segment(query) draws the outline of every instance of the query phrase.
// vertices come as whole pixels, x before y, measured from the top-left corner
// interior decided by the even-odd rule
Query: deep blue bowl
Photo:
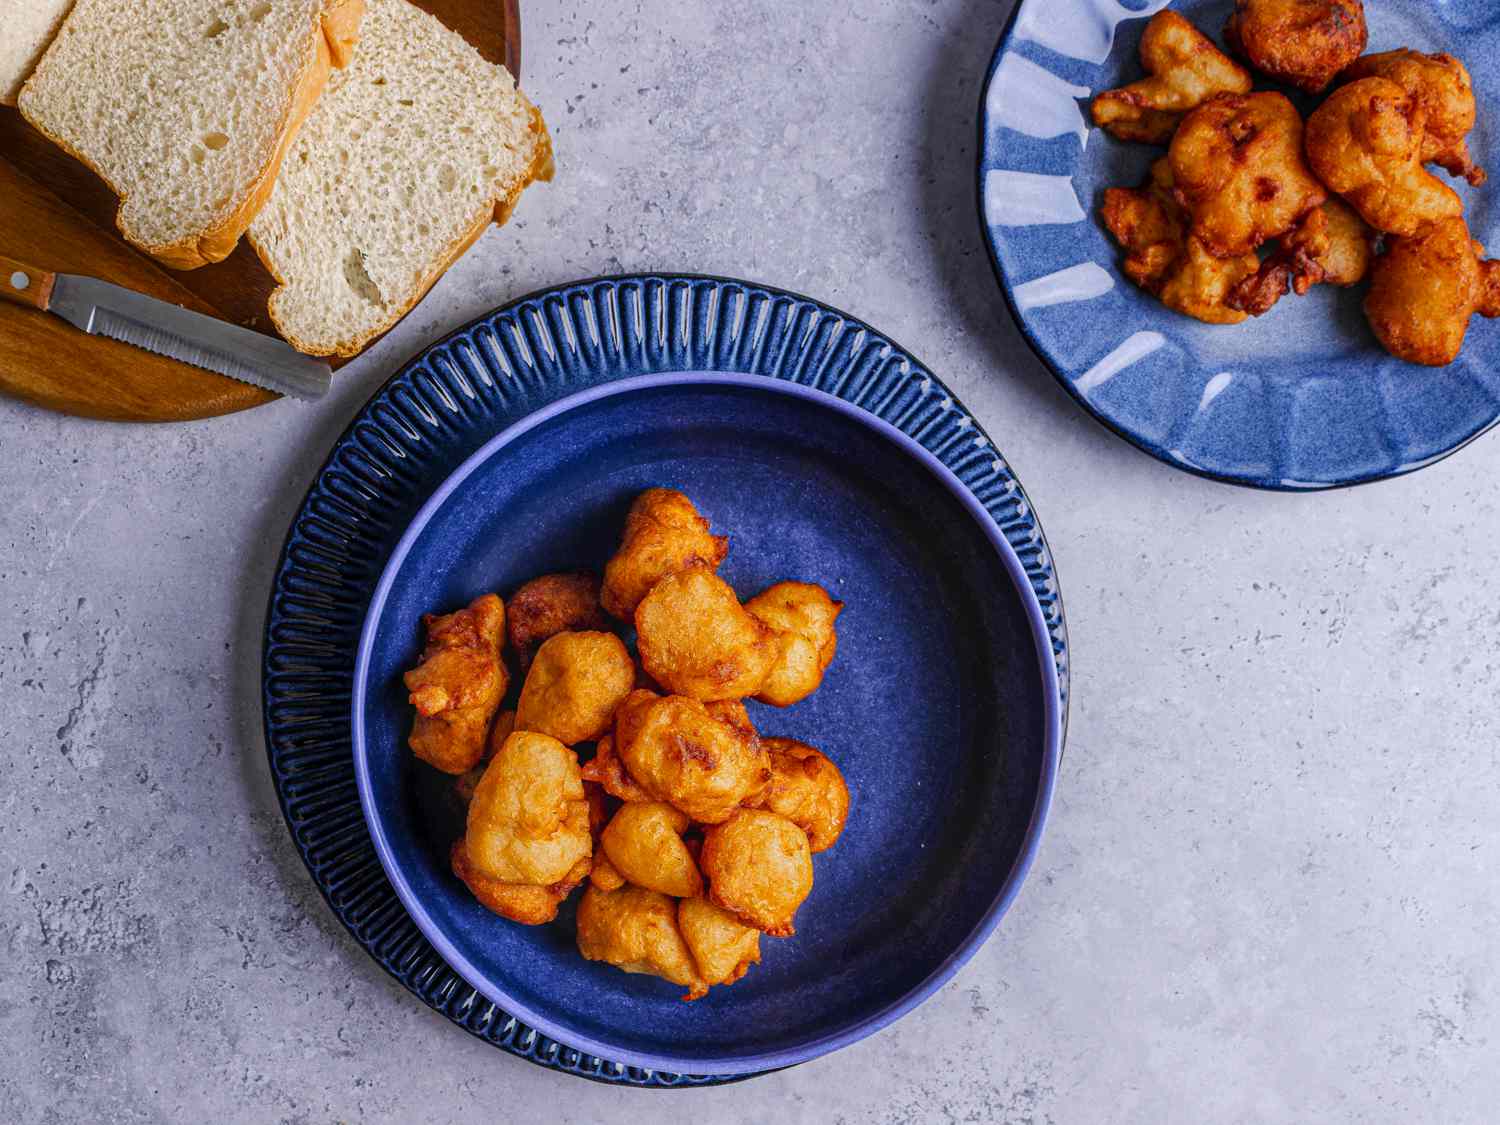
[[[1146,17],[1169,5],[1161,0],[1020,0],[995,54],[980,105],[979,181],[981,218],[1002,288],[1022,331],[1043,362],[1084,408],[1127,440],[1174,467],[1232,483],[1279,490],[1308,490],[1362,483],[1414,471],[1455,451],[1500,421],[1500,323],[1474,319],[1462,358],[1448,369],[1430,369],[1401,362],[1385,353],[1365,323],[1359,290],[1318,286],[1305,298],[1286,297],[1270,315],[1238,326],[1209,326],[1174,313],[1130,283],[1119,270],[1120,253],[1096,218],[1105,188],[1140,184],[1162,149],[1118,142],[1087,123],[1091,96],[1141,76],[1136,54]],[[1469,64],[1482,113],[1471,143],[1481,164],[1497,158],[1495,107],[1500,106],[1500,7],[1491,0],[1384,0],[1367,5],[1371,52],[1401,47],[1452,52]],[[1484,189],[1452,181],[1465,200],[1475,239],[1500,247],[1500,179]],[[1218,40],[1232,0],[1179,0],[1170,5]]]
[[[677,374],[622,380],[561,400],[498,435],[458,468],[417,515],[391,556],[370,605],[354,669],[353,743],[359,794],[378,855],[404,906],[450,966],[502,1008],[570,1047],[644,1068],[689,1073],[746,1074],[805,1061],[866,1036],[908,1011],[946,981],[991,933],[1022,883],[1039,839],[1060,752],[1062,710],[1048,624],[1024,568],[984,508],[937,459],[897,429],[835,397],[786,382],[752,376]],[[844,601],[838,656],[818,694],[786,711],[751,705],[759,729],[811,741],[840,763],[854,797],[849,823],[837,847],[816,857],[816,887],[798,914],[796,938],[762,941],[764,960],[744,980],[691,1005],[679,1002],[680,987],[582,960],[574,945],[572,902],[549,927],[524,928],[487,913],[449,872],[446,853],[459,825],[440,797],[444,783],[406,750],[411,715],[399,678],[421,649],[420,616],[556,569],[601,565],[615,547],[629,501],[653,484],[682,488],[732,541],[723,573],[745,597],[782,577],[819,581]]]

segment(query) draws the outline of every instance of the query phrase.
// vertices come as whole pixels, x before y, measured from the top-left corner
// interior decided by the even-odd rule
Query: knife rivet
[[[30,284],[30,280],[27,274],[20,271],[15,271],[10,278],[10,283],[15,290],[22,291],[28,288]]]

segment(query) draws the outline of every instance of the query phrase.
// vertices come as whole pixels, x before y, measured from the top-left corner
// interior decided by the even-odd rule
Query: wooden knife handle
[[[55,274],[0,254],[0,299],[42,310],[47,310],[55,280]]]

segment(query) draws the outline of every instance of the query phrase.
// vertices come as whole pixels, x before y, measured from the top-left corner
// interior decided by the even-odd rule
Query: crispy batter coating
[[[778,653],[770,672],[755,696],[760,701],[780,707],[791,706],[816,691],[835,655],[837,640],[835,622],[844,604],[834,601],[822,587],[814,584],[786,581],[772,586],[745,604],[745,609],[775,631]]]
[[[1260,72],[1312,94],[1325,90],[1336,76],[1363,53],[1369,38],[1362,0],[1236,0],[1235,9],[1225,26],[1225,38],[1230,47]]]
[[[581,775],[586,781],[598,784],[609,795],[623,802],[639,802],[650,801],[654,798],[632,778],[615,750],[614,735],[606,734],[598,740],[594,757],[582,766]],[[657,693],[647,691],[651,696]]]
[[[597,739],[611,727],[615,710],[635,686],[635,665],[624,643],[611,632],[558,632],[539,647],[524,682],[517,707],[516,728],[548,734],[569,746]]]
[[[768,738],[763,740],[770,757],[772,772],[771,783],[755,805],[785,817],[805,832],[812,852],[817,853],[832,847],[842,832],[850,806],[850,795],[843,775],[834,763],[814,748],[792,739]]]
[[[1247,318],[1246,312],[1228,306],[1227,297],[1237,284],[1259,271],[1261,261],[1253,252],[1225,260],[1214,257],[1188,231],[1189,218],[1173,194],[1173,181],[1168,160],[1164,157],[1153,165],[1151,179],[1139,189],[1108,188],[1101,220],[1127,253],[1122,269],[1131,280],[1176,311],[1210,324],[1239,324]]]
[[[517,730],[505,740],[479,782],[468,810],[465,844],[468,862],[477,873],[500,882],[547,886],[564,880],[577,863],[592,855],[589,805],[585,796],[577,758],[564,744],[547,735]]]
[[[591,885],[605,891],[611,891],[627,884],[625,878],[612,864],[602,850],[596,849],[589,876]]]
[[[635,610],[637,647],[644,670],[669,692],[706,701],[744,698],[761,689],[778,656],[778,641],[770,628],[742,607],[733,589],[706,565],[696,564],[660,580]]]
[[[1371,77],[1385,78],[1399,86],[1417,101],[1424,115],[1426,132],[1422,148],[1422,161],[1436,163],[1455,176],[1464,178],[1473,186],[1486,183],[1487,175],[1473,160],[1466,140],[1477,122],[1477,106],[1469,71],[1460,60],[1446,53],[1428,55],[1407,48],[1366,56],[1359,59],[1343,73],[1343,81],[1355,81]]]
[[[474,767],[482,757],[489,727],[507,688],[507,674],[500,655],[505,629],[505,608],[499,596],[487,594],[475,599],[469,606],[448,615],[424,615],[427,641],[419,665],[404,675],[404,682],[417,713],[409,743],[416,755],[446,773],[461,774]]]
[[[616,871],[631,884],[677,897],[690,897],[702,893],[702,877],[682,838],[692,822],[688,816],[666,802],[624,803],[605,828],[600,840],[603,851]]]
[[[526,925],[540,925],[553,921],[561,904],[591,871],[589,859],[580,860],[562,881],[548,886],[508,883],[488,877],[476,869],[468,857],[464,841],[460,839],[454,843],[450,853],[450,863],[453,873],[462,881],[481,904],[496,914]]]
[[[750,719],[748,712],[742,701],[736,700],[724,700],[705,703],[705,710],[714,717],[736,729],[752,739],[758,739],[758,734]]]
[[[1373,232],[1353,210],[1337,198],[1330,198],[1322,207],[1311,213],[1278,243],[1276,250],[1262,263],[1258,273],[1235,286],[1226,301],[1230,306],[1258,317],[1269,311],[1291,288],[1301,297],[1319,282],[1347,288],[1360,283],[1368,274],[1373,256]]]
[[[1390,80],[1373,76],[1336,89],[1308,120],[1305,146],[1309,163],[1330,189],[1338,193],[1376,230],[1407,237],[1428,223],[1463,215],[1460,196],[1424,168],[1422,155],[1426,141],[1426,118],[1419,102]]]
[[[1168,154],[1176,196],[1191,215],[1191,232],[1214,257],[1231,258],[1248,253],[1288,231],[1327,199],[1327,192],[1308,167],[1303,154],[1303,119],[1291,102],[1280,93],[1265,92],[1248,95],[1226,95],[1215,98],[1188,114],[1172,141]]]
[[[1365,312],[1375,334],[1390,353],[1410,363],[1441,367],[1459,358],[1471,318],[1475,313],[1492,318],[1500,316],[1500,261],[1480,261],[1484,247],[1473,241],[1464,219],[1456,218],[1430,224],[1414,236],[1388,239],[1387,252],[1375,261],[1372,283],[1365,300]]]
[[[769,756],[757,737],[712,715],[702,703],[682,696],[661,697],[649,691],[637,690],[619,708],[610,754],[618,757],[630,777],[651,799],[668,802],[702,825],[724,821],[739,804],[760,794],[771,779]]]
[[[522,585],[507,603],[507,624],[510,644],[524,670],[529,665],[537,648],[550,637],[566,631],[593,631],[607,629],[608,623],[600,602],[600,579],[589,571],[543,575]]]
[[[710,534],[710,522],[701,516],[689,498],[675,490],[656,488],[642,493],[633,503],[626,520],[621,546],[605,567],[601,597],[602,605],[609,613],[624,621],[631,622],[637,606],[656,584],[669,575],[698,563],[716,570],[727,553],[728,539]]]
[[[803,830],[787,818],[766,810],[740,809],[726,821],[706,829],[700,861],[703,873],[709,882],[709,899],[744,923],[772,936],[785,937],[794,934],[793,916],[813,887],[813,872],[809,842]]]
[[[680,931],[697,967],[699,975],[705,985],[729,985],[741,979],[748,971],[750,966],[760,961],[760,931],[743,925],[732,915],[702,898],[683,898],[678,904],[678,922]]]
[[[1186,18],[1169,9],[1158,13],[1148,22],[1140,44],[1140,60],[1148,77],[1123,87],[1102,93],[1091,106],[1094,123],[1122,140],[1166,145],[1185,114],[1211,97],[1223,93],[1249,94],[1253,84],[1249,73],[1225,55]]]
[[[465,806],[471,801],[478,784],[494,755],[515,728],[516,711],[508,709],[498,713],[493,721],[481,759],[475,766],[455,778],[453,783],[454,791]]]
[[[643,888],[626,886],[610,892],[591,886],[585,890],[577,912],[577,942],[580,953],[588,960],[607,962],[627,972],[653,975],[689,988],[688,999],[703,995],[707,991],[677,924],[677,904],[669,897]]]

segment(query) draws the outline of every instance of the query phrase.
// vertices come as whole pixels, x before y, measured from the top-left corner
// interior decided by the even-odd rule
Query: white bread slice
[[[353,355],[401,318],[493,221],[504,222],[526,185],[552,175],[551,144],[541,115],[517,89],[507,69],[484,60],[463,38],[405,0],[368,0],[359,46],[349,66],[334,76],[289,153],[269,202],[250,227],[249,240],[279,284],[269,301],[269,312],[280,333],[298,349],[317,355]]]
[[[226,257],[269,195],[284,152],[324,86],[332,65],[346,62],[357,32],[364,0],[78,0],[59,33],[22,89],[17,104],[31,124],[98,173],[122,199],[116,221],[125,238],[169,265],[189,269]]]
[[[14,105],[21,85],[53,38],[74,0],[0,0],[0,104]]]

